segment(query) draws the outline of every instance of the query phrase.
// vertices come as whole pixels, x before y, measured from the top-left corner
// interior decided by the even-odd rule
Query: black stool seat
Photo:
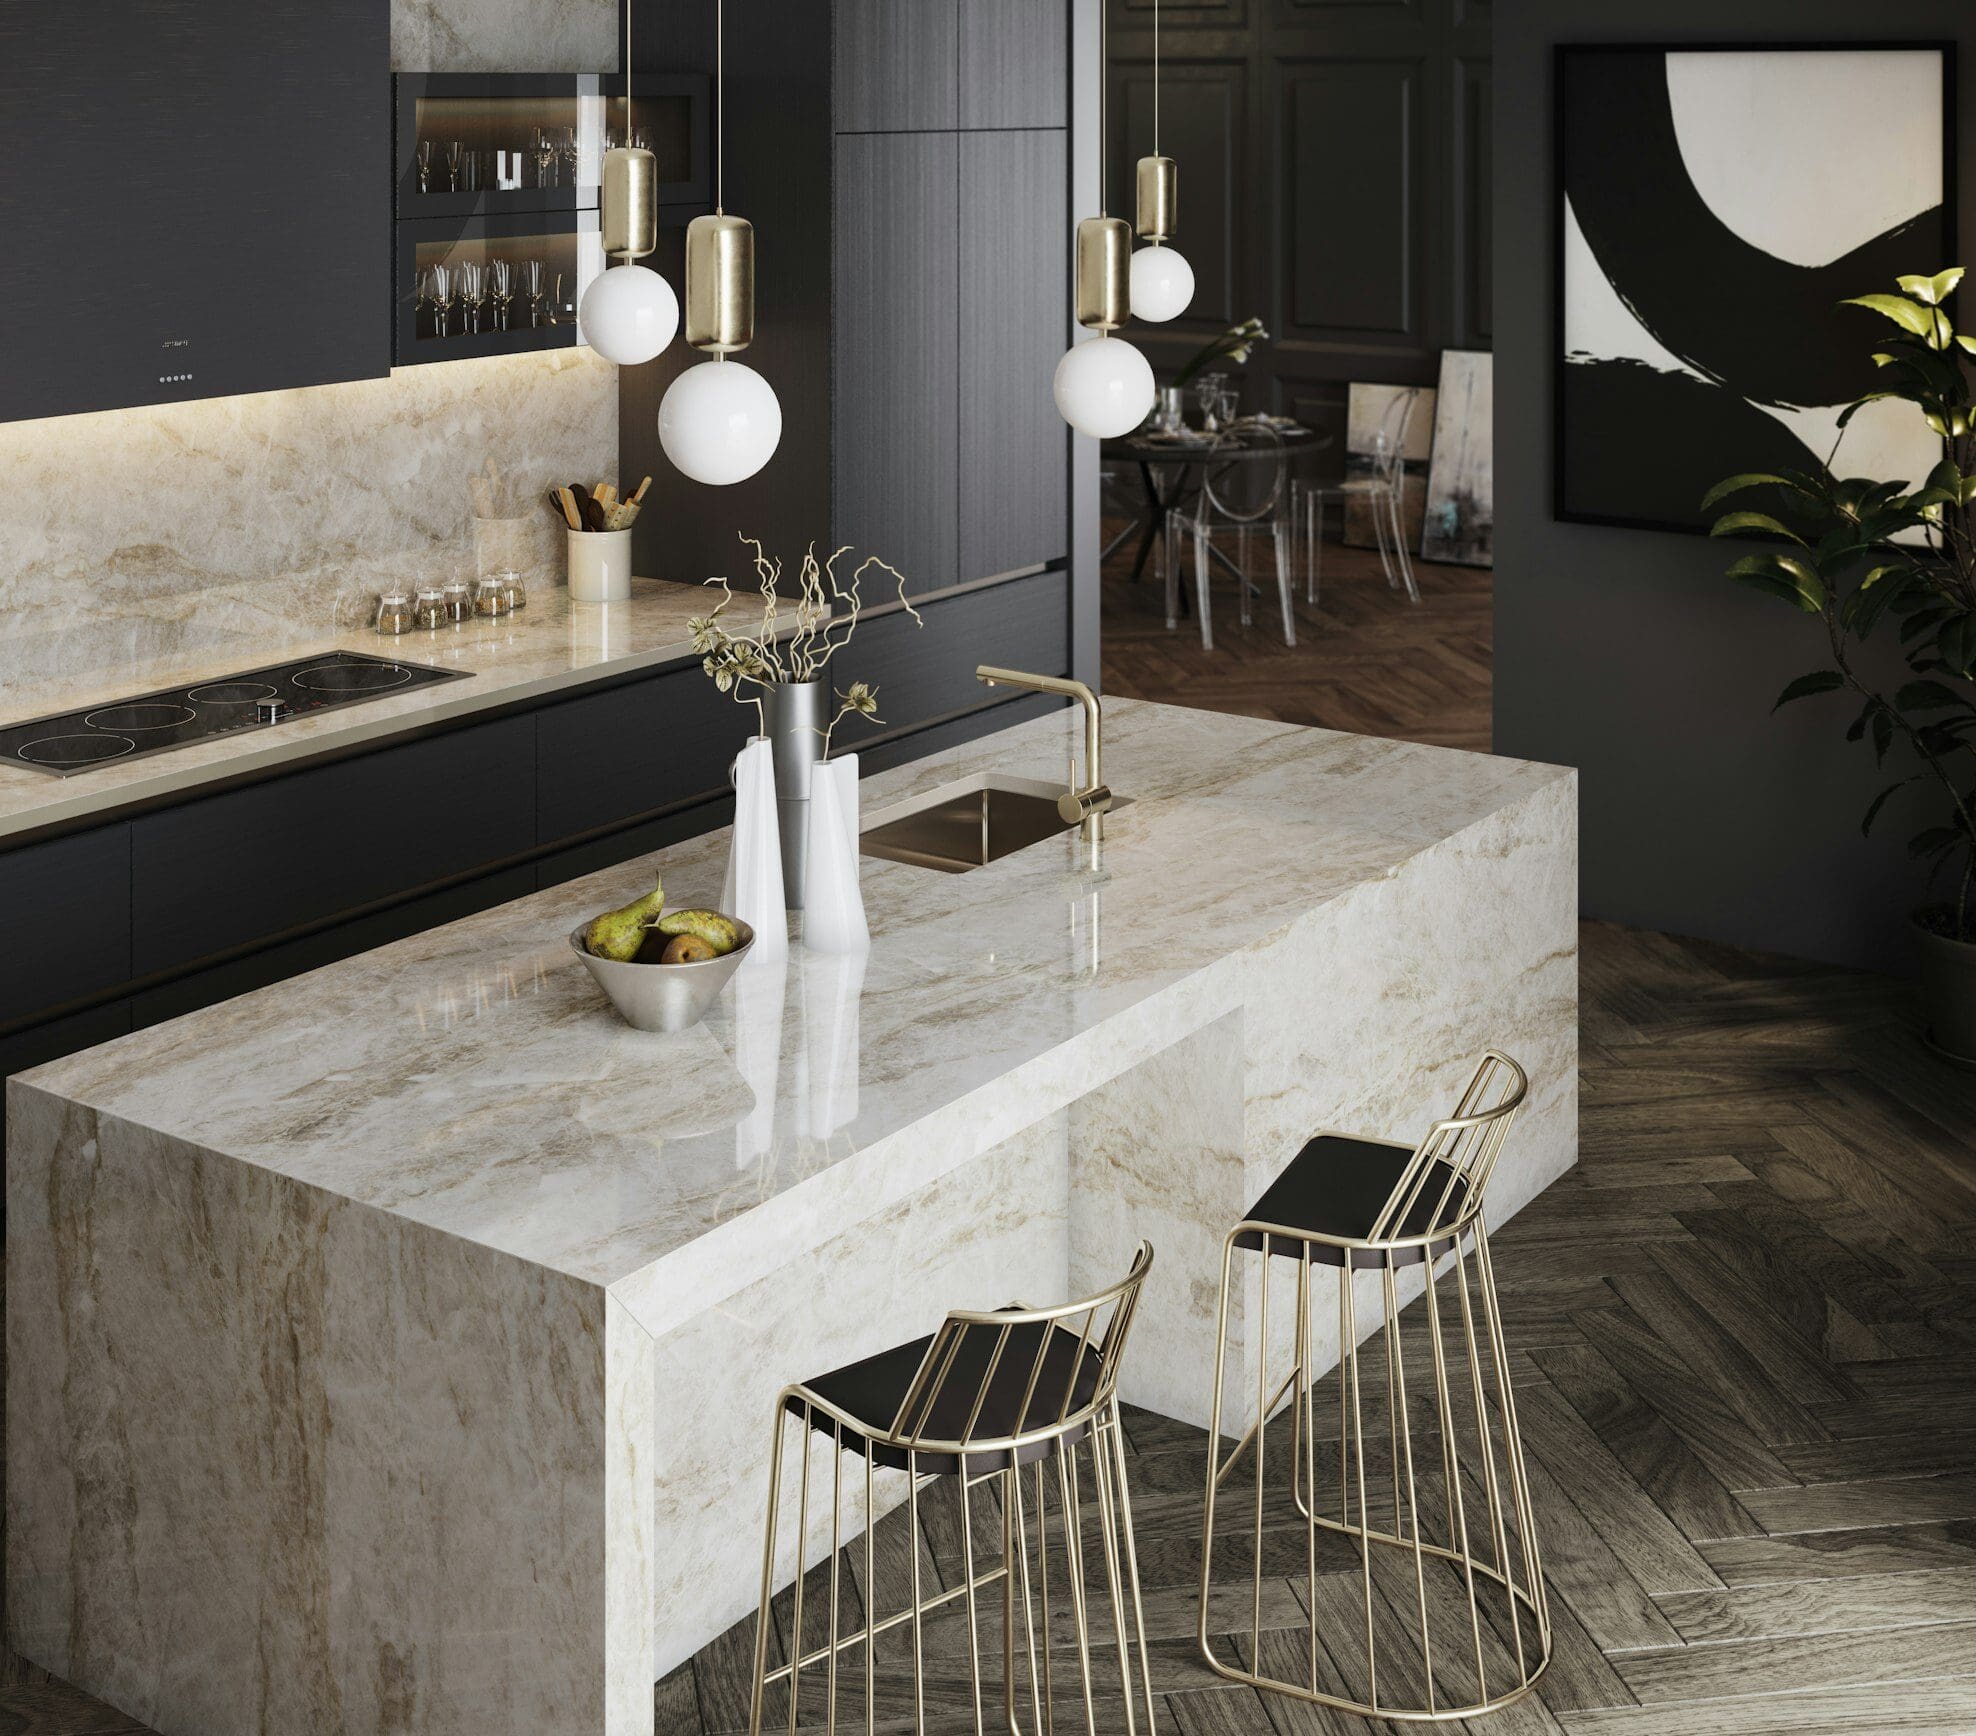
[[[1328,1133],[1311,1139],[1245,1215],[1244,1219],[1342,1239],[1369,1240],[1377,1219],[1413,1157],[1413,1148]],[[1447,1224],[1459,1218],[1469,1187],[1448,1168],[1436,1161],[1401,1227],[1388,1233],[1393,1240],[1425,1235],[1431,1222]],[[1327,1243],[1296,1241],[1272,1235],[1270,1253],[1337,1266],[1345,1264],[1346,1250]],[[1351,1251],[1354,1267],[1413,1264],[1424,1258],[1422,1245],[1394,1249],[1388,1256],[1383,1243]],[[1235,1246],[1260,1251],[1264,1233],[1244,1230],[1235,1237]],[[1433,1243],[1437,1257],[1454,1244],[1452,1234]]]
[[[1015,1434],[1020,1416],[1023,1433],[1046,1428],[1066,1409],[1073,1414],[1093,1400],[1104,1365],[1095,1341],[1086,1344],[1079,1359],[1080,1334],[1053,1322],[1028,1321],[1011,1326],[968,1439],[995,1440]],[[807,1391],[855,1418],[875,1435],[890,1433],[936,1335],[926,1335],[806,1381]],[[973,1324],[966,1328],[944,1374],[937,1365],[928,1376],[940,1386],[929,1410],[924,1389],[916,1396],[905,1430],[918,1439],[957,1441],[967,1425],[1002,1331],[991,1325]],[[1058,1435],[1020,1448],[965,1452],[967,1474],[978,1475],[1033,1462],[1083,1440],[1090,1431],[1089,1420]],[[876,1466],[908,1468],[908,1449],[861,1438],[846,1430],[843,1448],[861,1455],[869,1448]],[[911,1466],[927,1474],[953,1474],[961,1470],[961,1454],[921,1451],[912,1454]],[[835,1419],[806,1407],[800,1396],[791,1395],[786,1407],[824,1434],[835,1434]],[[1076,1376],[1068,1407],[1063,1402],[1075,1368]],[[1040,1351],[1044,1364],[1029,1392]]]

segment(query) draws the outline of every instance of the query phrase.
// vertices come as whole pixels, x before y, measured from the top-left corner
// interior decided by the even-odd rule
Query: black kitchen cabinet
[[[4,933],[4,967],[0,969],[0,1029],[32,1015],[88,998],[128,980],[131,974],[130,826],[122,823],[28,845],[0,855],[0,933]]]
[[[0,0],[0,157],[10,164],[7,244],[0,248],[0,422],[385,375],[391,362],[388,311],[380,290],[391,269],[385,202],[390,173],[389,0],[75,0],[67,6]]]
[[[950,129],[959,124],[960,0],[837,0],[833,9],[835,129],[840,132],[919,131]],[[1043,9],[1048,0],[1020,0]]]
[[[133,967],[140,977],[255,943],[529,853],[534,844],[535,731],[532,718],[517,716],[480,724],[203,798],[132,821]]]
[[[754,724],[754,708],[741,711],[732,695],[722,695],[696,664],[546,706],[536,714],[538,774],[534,793],[536,834],[542,842],[574,839],[727,792],[728,766]]]
[[[1066,144],[1061,130],[966,132],[960,136],[960,290],[956,336],[959,352],[958,574],[963,580],[988,577],[1062,559],[1068,550],[1069,430],[1054,406],[1053,371],[1069,341],[1069,227],[1065,220]]]
[[[959,419],[969,412],[958,395],[959,139],[953,132],[842,135],[837,139],[834,268],[839,291],[834,316],[832,424],[833,542],[878,554],[906,574],[912,592],[942,589],[969,575],[957,571]]]
[[[1064,128],[1068,119],[1070,7],[1055,0],[959,0],[958,93],[959,125],[963,128]]]

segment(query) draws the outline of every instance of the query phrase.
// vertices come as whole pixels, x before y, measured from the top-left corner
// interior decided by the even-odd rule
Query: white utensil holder
[[[804,907],[804,945],[811,950],[824,953],[857,953],[869,948],[869,936],[859,881],[859,809],[858,756],[854,752],[823,761],[812,768],[808,823],[807,882]]]
[[[573,601],[594,603],[627,600],[631,593],[632,530],[626,529],[615,531],[568,531],[568,587]]]

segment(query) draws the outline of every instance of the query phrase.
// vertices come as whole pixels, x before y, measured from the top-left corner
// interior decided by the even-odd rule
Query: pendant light
[[[600,195],[603,251],[622,262],[600,274],[585,291],[578,312],[583,339],[607,360],[623,367],[651,361],[669,345],[678,327],[678,302],[671,287],[660,274],[635,262],[653,251],[657,242],[657,161],[652,151],[632,147],[631,56],[631,0],[625,7],[625,144],[606,153],[602,161]]]
[[[1130,300],[1133,316],[1151,322],[1166,322],[1183,312],[1192,300],[1195,284],[1191,266],[1176,250],[1166,245],[1177,226],[1177,164],[1159,152],[1160,110],[1160,75],[1159,0],[1153,0],[1153,155],[1138,160],[1136,232],[1152,244],[1135,252],[1130,263]]]
[[[1131,229],[1123,219],[1111,218],[1101,209],[1099,216],[1082,220],[1077,228],[1075,314],[1079,323],[1099,334],[1095,339],[1079,339],[1065,354],[1054,373],[1053,392],[1058,411],[1076,431],[1101,439],[1128,434],[1150,414],[1156,394],[1153,373],[1144,356],[1131,344],[1111,334],[1127,319]],[[1105,7],[1100,4],[1099,170],[1102,202],[1106,159],[1105,122]]]
[[[693,219],[686,234],[686,341],[715,358],[684,370],[667,389],[656,418],[661,445],[674,466],[691,479],[714,486],[732,485],[757,473],[777,451],[783,418],[775,391],[757,371],[729,358],[752,342],[754,331],[754,249],[752,224],[724,210],[724,0],[717,0],[717,132],[715,213]]]

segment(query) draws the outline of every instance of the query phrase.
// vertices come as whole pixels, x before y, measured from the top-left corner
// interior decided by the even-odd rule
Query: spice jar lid
[[[417,600],[423,602],[443,599],[444,592],[440,585],[420,585],[417,594]]]
[[[443,595],[451,596],[456,594],[465,595],[469,589],[467,582],[463,580],[448,581],[441,589]]]
[[[410,591],[400,589],[387,589],[380,592],[378,601],[381,606],[407,604],[412,600]]]

